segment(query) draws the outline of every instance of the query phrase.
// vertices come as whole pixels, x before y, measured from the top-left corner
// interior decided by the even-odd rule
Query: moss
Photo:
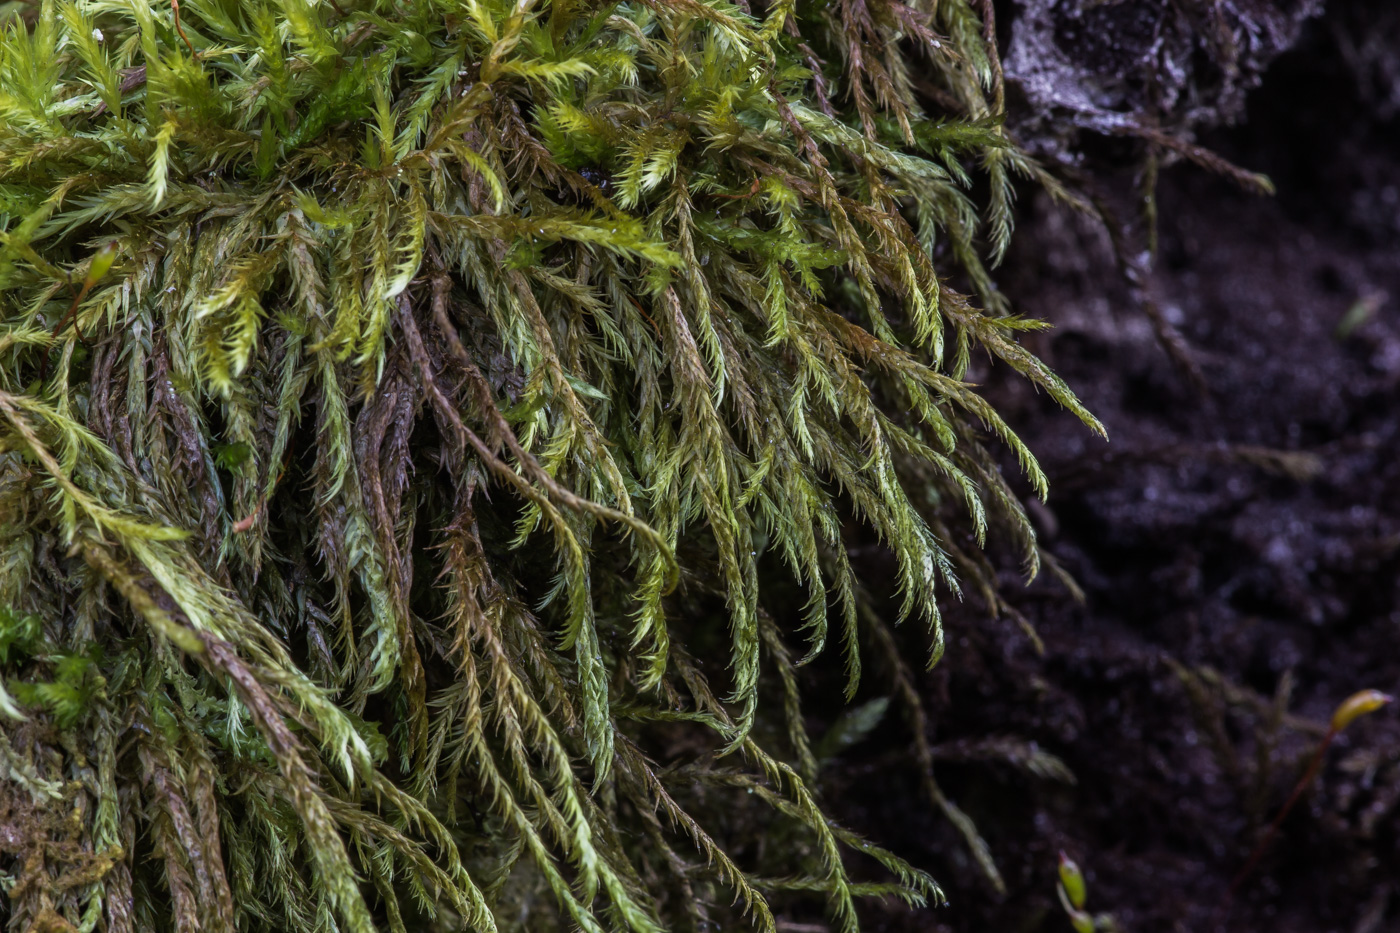
[[[10,867],[10,929],[687,929],[718,921],[774,929],[773,896],[814,898],[842,931],[858,927],[857,898],[943,899],[931,877],[831,821],[821,809],[795,669],[825,651],[841,651],[854,693],[864,630],[915,730],[929,792],[996,876],[973,825],[936,787],[909,669],[846,560],[844,529],[864,523],[895,556],[903,610],[930,628],[933,664],[943,652],[937,599],[970,582],[998,609],[991,565],[971,546],[994,527],[1037,569],[1035,537],[986,444],[989,432],[1016,452],[1031,487],[1046,491],[1036,461],[963,376],[973,349],[988,351],[1096,427],[1097,423],[1016,337],[1040,324],[1010,315],[986,272],[1010,238],[1013,172],[1064,193],[1002,133],[1001,73],[978,14],[965,0],[779,3],[752,9],[716,0],[640,0],[636,3],[232,0],[50,2],[7,5],[0,68],[0,576],[5,658],[6,803],[32,836]],[[783,630],[772,602],[779,569],[806,594],[800,628]],[[985,211],[968,196],[974,171],[989,182]]]

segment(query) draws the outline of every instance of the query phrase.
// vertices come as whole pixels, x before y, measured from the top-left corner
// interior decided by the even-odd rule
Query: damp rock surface
[[[991,890],[956,832],[923,805],[911,769],[870,764],[900,759],[904,735],[894,726],[871,739],[889,744],[839,775],[832,790],[851,825],[883,838],[940,878],[952,905],[934,914],[892,911],[875,928],[892,931],[1069,930],[1054,892],[1056,852],[1064,848],[1087,872],[1090,909],[1109,912],[1133,933],[1389,931],[1400,925],[1400,719],[1393,711],[1360,720],[1330,752],[1319,779],[1235,897],[1227,889],[1297,778],[1334,706],[1358,688],[1400,689],[1400,194],[1400,137],[1382,36],[1398,34],[1387,3],[1337,5],[1316,21],[1317,4],[1219,4],[1237,44],[1233,75],[1182,25],[1205,8],[1152,3],[1084,4],[1028,2],[1012,24],[1008,74],[1030,100],[1100,118],[1144,120],[1150,99],[1138,76],[1167,60],[1180,66],[1167,114],[1194,128],[1202,145],[1275,181],[1277,196],[1259,197],[1189,164],[1164,169],[1158,191],[1160,254],[1143,287],[1184,341],[1205,382],[1201,391],[1163,349],[1098,226],[1033,195],[1000,278],[1017,311],[1054,322],[1055,331],[1026,339],[1104,421],[1111,440],[1093,438],[1044,396],[986,365],[970,373],[1038,454],[1050,477],[1050,502],[1029,509],[1044,542],[1086,593],[1081,605],[1046,571],[1027,588],[1013,571],[1002,582],[1046,645],[1040,656],[1010,618],[994,619],[972,595],[950,614],[947,662],[921,677],[936,749],[960,749],[991,734],[1012,736],[1063,759],[1078,780],[1072,785],[1028,773],[1009,757],[940,759],[936,773],[945,792],[976,822],[1008,885],[1004,896]],[[1085,155],[1125,218],[1134,216],[1139,148],[1097,148]],[[923,633],[905,630],[912,658]],[[1019,133],[1035,125],[1035,112],[1022,115]]]
[[[1162,128],[1184,133],[1237,121],[1243,113],[1247,91],[1258,85],[1269,62],[1296,43],[1305,24],[1322,11],[1323,0],[1183,0],[1178,4],[1153,0],[1016,0],[1006,12],[1010,19],[1005,71],[1009,88],[1022,99],[1011,120],[1019,138],[1041,152],[1067,156],[1073,127],[1100,133],[1117,133],[1136,128]]]

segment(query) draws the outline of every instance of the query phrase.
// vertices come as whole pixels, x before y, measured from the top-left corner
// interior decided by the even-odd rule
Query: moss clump
[[[6,809],[10,930],[683,929],[737,915],[772,930],[775,892],[822,897],[835,928],[855,929],[858,896],[942,897],[932,878],[829,821],[814,794],[815,761],[801,720],[795,666],[837,640],[854,690],[862,625],[889,641],[847,564],[842,526],[863,521],[896,555],[904,614],[920,616],[943,652],[935,594],[970,578],[997,604],[985,564],[948,529],[1004,527],[1035,570],[1035,539],[982,440],[987,428],[1016,450],[1033,487],[1045,491],[1036,462],[961,375],[979,346],[1096,424],[1015,337],[1038,324],[1006,313],[978,255],[981,229],[994,259],[1010,236],[1010,173],[1041,174],[1000,132],[999,67],[966,0],[789,3],[751,10],[715,0],[641,0],[637,3],[231,0],[49,2],[5,5],[0,74],[0,587]],[[802,630],[782,632],[765,605],[759,565],[788,572],[807,593]],[[985,311],[939,278],[935,258],[972,285]],[[976,167],[990,182],[985,219],[966,193]]]

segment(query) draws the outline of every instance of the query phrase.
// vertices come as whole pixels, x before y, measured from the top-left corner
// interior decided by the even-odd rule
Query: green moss
[[[773,929],[772,895],[821,898],[836,929],[857,928],[856,898],[898,896],[918,905],[943,896],[931,877],[830,821],[820,806],[794,669],[826,649],[843,652],[853,694],[866,630],[913,725],[930,792],[996,876],[974,827],[936,788],[911,676],[846,560],[844,525],[864,522],[894,553],[904,616],[918,616],[943,654],[937,595],[970,580],[998,608],[990,568],[949,529],[1001,528],[1036,568],[1035,537],[982,440],[988,431],[1017,452],[1032,487],[1045,493],[1036,461],[962,376],[975,346],[1016,369],[1097,428],[1066,387],[1016,341],[1037,323],[1008,315],[979,256],[1000,257],[1010,234],[1011,171],[1052,182],[1001,134],[999,68],[966,1],[786,3],[750,10],[713,0],[614,3],[187,0],[179,5],[96,0],[6,5],[0,67],[0,605],[37,620],[54,660],[5,656],[5,674],[66,689],[55,702],[24,688],[1,706],[12,818],[9,928],[152,929],[686,929],[714,921]],[[782,565],[806,594],[800,631],[781,631],[760,581]],[[846,872],[849,859],[873,857],[886,882],[856,882]],[[941,278],[934,256],[974,286],[984,310]],[[967,195],[972,171],[991,181],[985,217]]]

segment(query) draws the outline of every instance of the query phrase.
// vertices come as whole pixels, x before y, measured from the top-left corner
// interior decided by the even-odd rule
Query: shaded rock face
[[[1003,63],[1009,88],[1024,99],[1011,108],[1017,136],[1040,153],[1062,155],[1069,150],[1066,124],[1104,133],[1120,133],[1135,127],[1154,127],[1180,132],[1236,121],[1242,114],[1247,91],[1256,86],[1270,61],[1297,42],[1303,23],[1321,12],[1324,0],[1186,0],[1180,4],[1153,0],[1019,0],[1011,11],[1010,43]]]
[[[1031,1],[1002,32],[1023,58],[1007,68],[1022,96],[1016,132],[1054,153],[1085,153],[1085,171],[1123,217],[1132,219],[1141,143],[1094,144],[1095,132],[1031,137],[1049,106],[1092,119],[1144,119],[1153,113],[1136,78],[1157,54],[1144,34],[1194,42],[1174,108],[1158,112],[1169,131],[1196,130],[1203,146],[1274,181],[1278,194],[1260,198],[1192,165],[1162,171],[1157,188],[1159,257],[1142,280],[1201,368],[1203,389],[1195,390],[1154,335],[1100,225],[1028,191],[999,281],[1015,310],[1057,325],[1026,339],[1106,423],[1111,442],[1091,438],[1049,400],[977,360],[970,373],[1042,460],[1052,493],[1045,508],[1028,501],[1043,541],[1086,591],[1079,605],[1045,574],[1027,589],[1008,571],[1003,587],[1045,640],[1043,656],[971,600],[949,611],[947,662],[922,676],[943,790],[978,824],[1009,889],[998,901],[952,829],[914,804],[918,791],[904,769],[879,766],[879,749],[837,777],[847,820],[935,871],[954,906],[937,914],[896,915],[874,928],[891,933],[1069,930],[1054,891],[1056,851],[1066,849],[1088,873],[1090,909],[1109,911],[1131,932],[1395,933],[1400,918],[1400,717],[1392,711],[1357,723],[1330,752],[1319,777],[1260,864],[1232,898],[1228,887],[1291,790],[1335,704],[1361,686],[1400,692],[1400,318],[1400,8],[1391,0],[1333,0],[1320,18],[1300,22],[1301,6],[1220,6],[1270,15],[1228,88],[1204,38],[1176,33],[1169,0],[1093,8]],[[1025,775],[1008,759],[975,761],[949,754],[989,735],[1011,735],[1062,758],[1079,780],[1073,787]],[[1027,90],[1028,34],[1054,50]],[[1256,78],[1289,29],[1298,41]],[[895,728],[870,743],[908,744]],[[1270,725],[1275,703],[1289,712],[1280,728]]]
[[[1400,115],[1400,7],[1392,3],[1372,2],[1367,3],[1339,4],[1332,12],[1333,27],[1331,31],[1341,59],[1354,80],[1358,99],[1378,121],[1391,121]]]

